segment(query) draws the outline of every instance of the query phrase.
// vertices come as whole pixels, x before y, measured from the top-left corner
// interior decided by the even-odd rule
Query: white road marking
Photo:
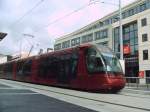
[[[0,93],[0,95],[30,95],[39,94],[41,93]]]

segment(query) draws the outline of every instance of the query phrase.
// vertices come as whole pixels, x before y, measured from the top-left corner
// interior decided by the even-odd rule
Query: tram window
[[[22,67],[22,71],[24,75],[30,75],[31,73],[32,60],[27,60],[23,63]]]
[[[70,57],[71,59],[70,55],[63,55],[60,57],[59,66],[59,71],[58,69],[59,72],[58,73],[60,80],[66,79],[67,78],[69,74],[71,69],[70,68]]]
[[[13,67],[12,63],[11,63],[9,64],[4,65],[4,69],[5,73],[11,73],[13,70],[12,71]]]
[[[75,78],[76,76],[77,70],[78,58],[78,54],[74,53],[70,54],[70,57],[68,61],[69,63],[67,65],[70,71],[69,72],[69,77],[71,78]]]
[[[3,65],[0,65],[0,75],[3,74]]]
[[[5,78],[11,78],[12,76],[13,68],[13,64],[12,63],[9,63],[5,64],[3,69],[4,71]]]
[[[4,70],[3,69],[3,65],[0,65],[0,71]]]
[[[38,70],[39,74],[38,72],[39,77],[46,78],[55,78],[57,77],[63,80],[63,78],[68,77],[72,78],[75,77],[77,69],[77,59],[78,59],[77,55],[74,55],[74,53],[72,54],[66,54],[58,56],[53,56],[41,58],[39,66],[39,72]]]
[[[45,78],[46,74],[46,69],[47,71],[46,66],[47,60],[44,59],[46,58],[42,58],[40,59],[39,72],[39,77],[44,78]]]
[[[26,61],[21,61],[17,62],[17,75],[24,75],[25,76],[30,75],[31,72],[32,60],[24,60]]]
[[[56,57],[51,57],[53,56],[49,57],[41,58],[39,68],[39,77],[46,78],[54,78],[56,76],[58,68],[57,66],[58,60]]]
[[[101,59],[99,52],[98,52],[93,48],[89,48],[88,50],[87,48],[86,55],[86,60],[87,68],[89,72],[89,73],[93,73],[104,72],[105,70],[102,62]]]
[[[22,71],[22,67],[23,63],[24,62],[20,61],[18,62],[17,63],[17,75],[19,75],[23,74]]]
[[[52,56],[51,61],[50,65],[49,63],[52,74],[52,76],[50,76],[55,78],[57,76],[59,67],[58,64],[60,63],[57,63],[61,60],[57,57],[53,57]]]
[[[71,60],[71,77],[74,78],[76,76],[77,70],[78,59],[78,55],[77,54],[73,54]]]

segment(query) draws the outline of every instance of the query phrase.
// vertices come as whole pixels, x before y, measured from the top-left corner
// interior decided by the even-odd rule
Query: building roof
[[[7,36],[7,33],[0,32],[0,41]]]

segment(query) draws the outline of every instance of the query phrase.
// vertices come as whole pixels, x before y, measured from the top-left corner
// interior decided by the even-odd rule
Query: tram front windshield
[[[86,54],[86,58],[87,68],[90,74],[91,73],[98,73],[102,72],[115,73],[122,73],[121,65],[120,64],[118,59],[117,58],[108,47],[102,46],[97,45],[96,47],[92,47],[88,49],[87,48]]]
[[[107,72],[118,73],[122,73],[122,69],[119,61],[115,54],[113,54],[113,53],[108,47],[102,46],[98,46],[98,50],[100,51],[102,58],[104,61],[106,68]]]

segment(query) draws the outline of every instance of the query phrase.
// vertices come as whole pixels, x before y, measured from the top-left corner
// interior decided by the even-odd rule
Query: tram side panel
[[[4,69],[3,71],[4,67],[4,64],[1,64],[0,67],[0,78],[4,78]]]
[[[90,73],[87,68],[88,68],[88,64],[86,59],[87,55],[86,57],[86,52],[88,48],[82,48],[79,53],[78,67],[78,71],[76,80],[74,80],[74,85],[78,88],[86,90],[96,90],[107,89],[108,87],[108,78],[106,72],[103,71],[98,73]],[[101,65],[102,67],[103,69],[103,65]]]
[[[38,59],[34,58],[36,59],[33,59],[32,64],[31,71],[32,69],[31,73],[32,71],[31,80],[32,83],[37,83],[37,79],[38,67]]]
[[[12,72],[13,77],[12,80],[16,80],[16,70],[17,66],[16,62],[13,62],[13,74]]]
[[[0,75],[1,73],[1,78],[10,79],[14,78],[12,77],[13,69],[13,63],[8,63],[0,65],[0,73],[1,71]]]
[[[87,87],[88,81],[88,77],[86,71],[85,60],[84,56],[85,57],[84,53],[84,49],[80,48],[80,50],[78,52],[78,57],[77,64],[78,62],[77,66],[76,71],[76,76],[72,81],[71,79],[71,84],[73,88],[75,88],[83,90],[88,90],[88,85]]]
[[[37,83],[41,84],[50,85],[55,85],[56,83],[56,73],[54,73],[58,70],[57,69],[55,65],[55,58],[54,60],[53,56],[49,55],[47,56],[39,57],[35,62],[34,68],[35,70],[34,79]]]
[[[14,72],[15,75],[14,76],[15,80],[26,82],[31,82],[31,77],[32,79],[31,75],[32,77],[32,59],[27,59],[23,60],[20,60],[16,62],[15,69],[15,74]]]

